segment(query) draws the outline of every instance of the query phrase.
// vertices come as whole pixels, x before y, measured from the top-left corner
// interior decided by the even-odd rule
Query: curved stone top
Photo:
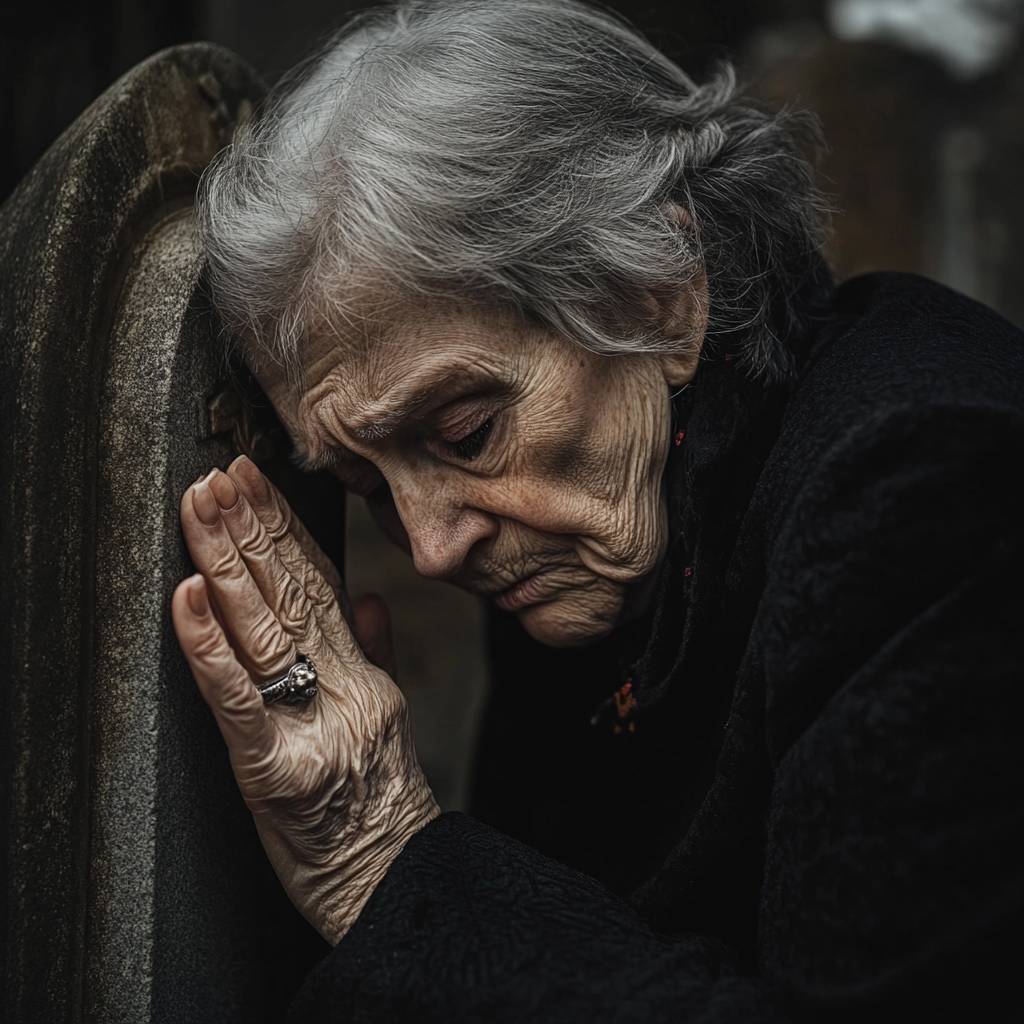
[[[175,293],[175,302],[147,305],[162,341],[152,349],[170,360],[199,266],[186,221],[200,174],[266,92],[253,70],[226,49],[202,43],[167,49],[135,67],[103,94],[64,132],[0,208],[0,621],[0,918],[0,1018],[7,1020],[79,1020],[95,998],[86,991],[88,919],[96,916],[96,852],[106,841],[97,828],[97,764],[114,780],[132,769],[116,744],[135,741],[104,726],[95,691],[94,655],[114,636],[97,617],[98,584],[120,568],[127,597],[149,586],[157,601],[165,582],[121,551],[105,562],[96,541],[113,512],[108,484],[110,411],[119,401],[156,423],[145,394],[111,378],[144,328],[122,301],[127,282],[137,280],[144,259],[152,280]],[[210,352],[191,378],[207,388],[217,358]],[[168,532],[163,559],[180,558],[177,538]],[[155,685],[150,667],[140,666],[140,684]],[[160,714],[178,715],[177,705],[154,703]],[[158,784],[164,768],[157,765],[153,793],[166,800]],[[166,630],[166,623],[146,621],[139,629]],[[134,336],[122,323],[127,318],[141,326]],[[123,986],[138,985],[127,966]],[[195,453],[198,442],[189,437],[182,448]],[[147,448],[138,432],[126,443]],[[184,709],[181,722],[198,720]]]

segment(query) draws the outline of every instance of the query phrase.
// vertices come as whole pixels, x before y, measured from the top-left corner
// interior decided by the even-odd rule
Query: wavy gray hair
[[[494,303],[602,353],[648,351],[686,342],[666,338],[651,298],[692,288],[705,272],[710,303],[708,347],[733,351],[756,375],[781,380],[791,373],[793,359],[785,340],[808,316],[808,280],[821,277],[820,245],[823,204],[804,151],[821,143],[812,116],[795,112],[768,113],[738,98],[734,71],[724,63],[701,86],[616,16],[571,0],[409,0],[361,14],[277,90],[260,117],[242,131],[203,177],[196,219],[216,308],[252,364],[268,357],[293,368],[304,336],[319,325],[352,322],[366,295],[420,294]]]

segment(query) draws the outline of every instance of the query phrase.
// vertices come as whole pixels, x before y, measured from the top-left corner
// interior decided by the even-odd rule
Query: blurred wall
[[[1024,207],[1018,186],[1024,171],[1024,49],[1020,46],[1021,0],[934,0],[928,5],[908,0],[886,0],[908,30],[897,34],[883,21],[862,23],[863,32],[837,38],[836,12],[848,8],[870,10],[877,0],[830,0],[825,20],[795,19],[751,31],[743,41],[739,58],[755,92],[771,104],[798,102],[814,110],[822,121],[830,151],[821,168],[822,186],[834,196],[838,209],[828,250],[833,267],[840,278],[875,269],[896,269],[926,274],[991,305],[1016,323],[1024,325]],[[992,21],[988,46],[971,35],[972,23],[982,32],[986,10],[1004,10],[1006,17]],[[915,35],[911,12],[924,12]]]
[[[0,201],[5,197],[60,133],[100,93],[130,67],[162,47],[194,38],[194,5],[189,0],[42,0],[6,4],[0,19],[0,128],[4,157],[0,165]]]

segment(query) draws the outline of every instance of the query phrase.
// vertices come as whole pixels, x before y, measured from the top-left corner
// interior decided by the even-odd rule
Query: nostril
[[[495,530],[486,536],[480,538],[472,544],[471,548],[467,554],[467,559],[472,555],[478,557],[486,556],[490,552],[498,532]]]

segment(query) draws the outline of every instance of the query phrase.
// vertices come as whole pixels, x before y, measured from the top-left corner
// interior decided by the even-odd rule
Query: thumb
[[[178,584],[172,600],[172,617],[179,642],[203,697],[213,712],[235,765],[252,765],[262,762],[273,751],[277,732],[248,673],[238,661],[220,624],[211,611],[205,581],[199,573]]]
[[[354,636],[369,661],[389,674],[392,679],[396,679],[397,663],[395,656],[390,612],[384,599],[377,593],[367,593],[352,601],[353,628]]]

